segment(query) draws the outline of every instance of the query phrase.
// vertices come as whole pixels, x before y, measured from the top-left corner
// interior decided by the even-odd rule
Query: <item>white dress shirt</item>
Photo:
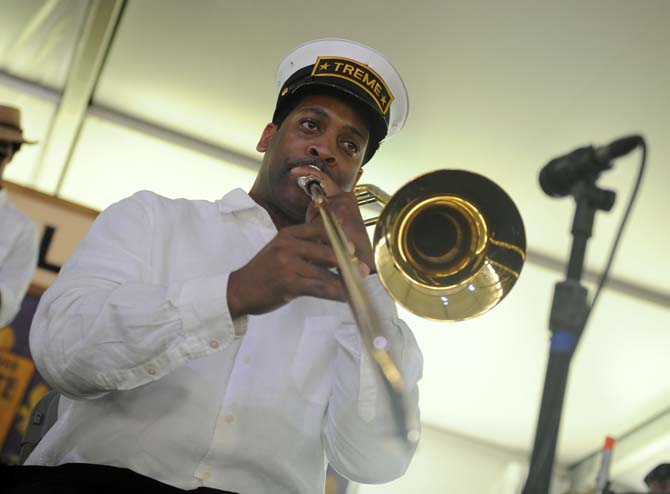
[[[387,397],[376,370],[362,348],[351,312],[347,304],[302,296],[268,314],[231,319],[226,296],[228,274],[243,266],[278,233],[266,211],[238,188],[217,202],[172,200],[144,191],[115,204],[102,213],[40,302],[30,333],[31,350],[41,375],[68,398],[61,400],[58,420],[28,459],[27,464],[53,465],[80,462],[120,466],[186,490],[205,486],[248,494],[323,493],[326,458],[338,472],[358,482],[375,483],[393,480],[404,472],[414,452],[397,439]],[[412,390],[410,402],[418,420],[416,383],[422,372],[422,357],[411,332],[397,316],[394,303],[375,275],[365,278],[398,358],[400,370]]]
[[[30,284],[38,260],[37,232],[35,226],[29,218],[7,200],[5,189],[0,189],[0,328],[10,323],[19,311],[22,300]]]

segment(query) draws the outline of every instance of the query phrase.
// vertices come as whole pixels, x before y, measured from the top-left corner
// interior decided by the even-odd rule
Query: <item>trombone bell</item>
[[[360,204],[371,202],[370,197],[385,205],[376,223],[373,244],[378,275],[387,290],[400,305],[421,317],[443,321],[460,321],[481,315],[497,305],[509,292],[518,278],[524,261],[526,248],[524,226],[518,210],[507,194],[493,182],[479,174],[458,170],[439,170],[419,177],[405,185],[391,197],[376,187],[365,185],[357,186],[355,191]]]

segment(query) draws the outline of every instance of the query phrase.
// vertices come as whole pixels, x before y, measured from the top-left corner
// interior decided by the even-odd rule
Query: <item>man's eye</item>
[[[316,130],[318,129],[318,125],[315,121],[307,119],[300,121],[300,125],[304,128],[310,130]]]
[[[350,141],[346,141],[345,140],[344,145],[346,149],[350,154],[354,155],[358,154],[359,150],[359,146],[354,142]]]

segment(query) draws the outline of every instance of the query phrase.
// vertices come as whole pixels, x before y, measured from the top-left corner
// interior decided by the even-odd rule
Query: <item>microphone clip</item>
[[[616,194],[614,191],[600,188],[595,183],[595,177],[593,181],[581,181],[576,183],[572,188],[570,192],[577,202],[584,201],[593,209],[608,212],[612,209],[616,199]]]

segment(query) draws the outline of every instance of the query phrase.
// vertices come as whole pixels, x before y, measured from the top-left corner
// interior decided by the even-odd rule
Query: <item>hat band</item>
[[[384,135],[388,128],[390,112],[384,113],[384,104],[389,109],[393,97],[387,89],[377,89],[377,96],[374,89],[375,85],[369,82],[375,80],[368,77],[364,79],[371,84],[372,90],[362,87],[361,82],[347,78],[348,72],[353,72],[363,80],[363,76],[351,69],[347,69],[347,74],[340,76],[336,73],[316,73],[319,69],[317,63],[303,68],[294,73],[283,85],[278,98],[276,110],[282,107],[297,92],[314,85],[329,87],[349,95],[366,104],[384,124]],[[336,67],[334,62],[329,70],[344,70],[342,65]],[[377,84],[382,85],[384,79],[380,78],[382,82]],[[322,72],[328,71],[321,68]],[[347,60],[341,58],[337,60]]]
[[[342,57],[328,56],[319,56],[312,69],[311,76],[316,77],[337,77],[348,81],[356,85],[368,94],[377,105],[382,115],[387,116],[394,97],[383,78],[370,67],[355,60]]]
[[[17,132],[21,134],[22,134],[22,130],[20,127],[5,123],[0,123],[0,127],[3,127]]]

